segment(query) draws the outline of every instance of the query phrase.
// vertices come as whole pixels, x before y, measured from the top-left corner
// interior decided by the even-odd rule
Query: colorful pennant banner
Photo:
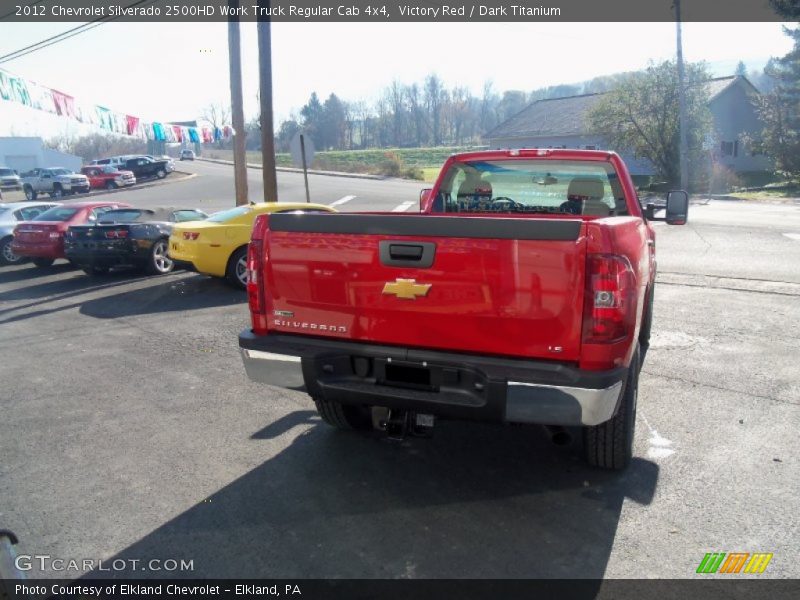
[[[139,117],[119,113],[102,106],[82,103],[71,96],[17,76],[0,69],[0,100],[14,102],[52,114],[72,119],[85,124],[96,126],[105,131],[142,139],[175,142],[207,143],[229,138],[233,133],[231,126],[217,127],[188,127],[166,123],[142,121]]]

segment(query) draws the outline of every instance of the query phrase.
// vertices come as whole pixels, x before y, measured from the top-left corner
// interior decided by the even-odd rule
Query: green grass
[[[387,155],[395,155],[401,160],[401,176],[409,177],[412,169],[416,171],[413,178],[417,179],[421,176],[425,182],[433,182],[446,158],[454,153],[475,150],[475,147],[438,147],[434,148],[397,148],[341,151],[324,151],[316,153],[314,163],[310,168],[326,170],[360,173],[387,174]],[[209,149],[202,155],[207,158],[215,158],[232,161],[232,150]],[[276,165],[280,167],[294,167],[289,153],[277,153],[276,158]],[[247,162],[261,163],[260,152],[247,152]]]
[[[440,171],[440,167],[422,167],[423,177],[423,181],[427,183],[433,183],[439,175]]]
[[[746,200],[775,200],[796,199],[800,198],[800,186],[787,186],[779,188],[766,188],[759,190],[732,192],[726,195],[736,198]]]

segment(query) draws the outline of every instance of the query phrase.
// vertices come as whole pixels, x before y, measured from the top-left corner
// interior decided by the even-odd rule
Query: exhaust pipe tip
[[[560,426],[545,426],[545,428],[548,432],[552,443],[558,446],[564,446],[570,444],[572,440],[572,436],[567,431],[567,430]]]
[[[552,437],[552,441],[555,445],[560,446],[565,446],[570,444],[572,440],[570,434],[565,431],[555,433]]]

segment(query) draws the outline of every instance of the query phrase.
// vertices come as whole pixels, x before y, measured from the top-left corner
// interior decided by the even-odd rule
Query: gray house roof
[[[489,132],[483,137],[495,139],[588,135],[594,133],[588,129],[585,118],[590,109],[605,95],[599,93],[540,100],[536,101]],[[712,79],[707,82],[710,103],[739,79],[756,92],[756,88],[744,77],[731,76]]]
[[[522,137],[579,135],[587,133],[583,118],[602,96],[602,94],[589,94],[568,97],[548,99],[536,101],[486,134],[486,138],[503,138]]]

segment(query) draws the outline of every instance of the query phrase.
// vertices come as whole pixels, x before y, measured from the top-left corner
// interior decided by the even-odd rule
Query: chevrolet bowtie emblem
[[[382,293],[396,295],[397,298],[415,300],[419,296],[423,297],[426,296],[431,287],[431,284],[417,284],[415,279],[402,279],[398,278],[395,282],[387,282],[384,286]]]

